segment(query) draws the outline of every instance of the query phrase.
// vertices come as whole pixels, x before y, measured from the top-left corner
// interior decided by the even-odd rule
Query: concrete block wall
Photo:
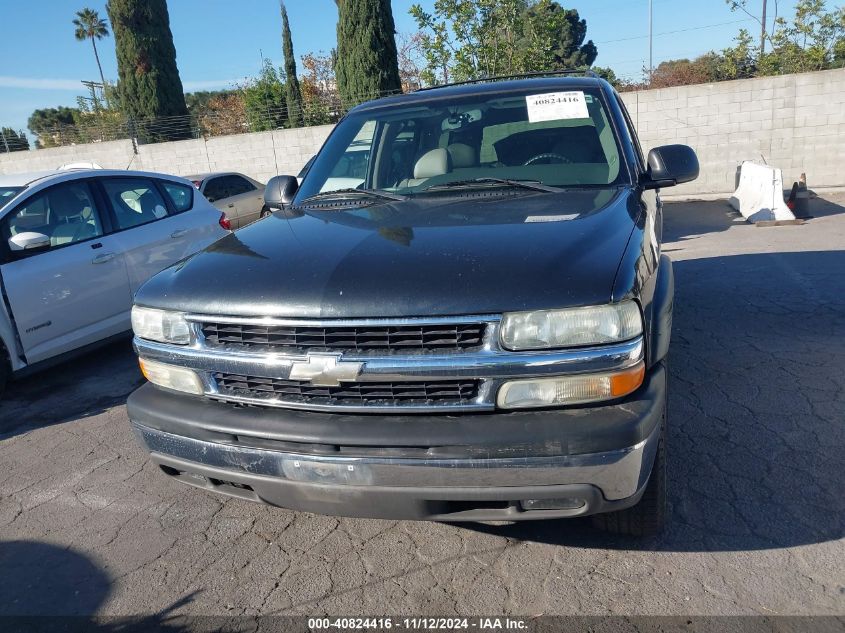
[[[64,164],[75,162],[94,162],[106,168],[142,170],[174,174],[183,176],[212,171],[238,171],[263,182],[277,174],[296,174],[319,149],[333,128],[332,125],[304,128],[278,130],[201,139],[195,139],[137,146],[136,154],[131,140],[125,140],[10,153],[0,153],[0,173],[26,172],[55,169]]]
[[[845,186],[845,69],[625,93],[621,95],[636,124],[644,151],[661,144],[686,143],[698,152],[702,173],[697,181],[665,191],[672,195],[728,194],[733,192],[736,167],[744,160],[766,160],[770,165],[781,168],[787,187],[805,171],[811,188]],[[68,162],[94,161],[108,168],[133,168],[183,175],[211,171],[238,171],[264,182],[275,174],[295,174],[320,147],[334,126],[326,125],[139,146],[136,155],[130,140],[0,154],[0,173],[53,169]]]
[[[11,173],[53,170],[65,164],[76,162],[94,162],[106,168],[117,169],[126,169],[134,155],[132,148],[132,141],[127,139],[116,141],[69,146],[38,150],[23,151],[7,153],[0,153],[0,173]]]
[[[702,170],[698,180],[665,191],[672,195],[726,194],[734,191],[735,168],[744,160],[764,161],[783,170],[784,183],[788,188],[805,171],[810,187],[845,187],[845,68],[828,71],[704,84],[636,92],[623,93],[622,97],[636,125],[644,152],[654,146],[673,143],[683,143],[695,148]]]

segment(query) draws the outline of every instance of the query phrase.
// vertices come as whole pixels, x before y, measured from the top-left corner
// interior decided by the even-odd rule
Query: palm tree
[[[83,41],[90,38],[92,43],[96,60],[101,78],[104,94],[106,89],[106,85],[95,41],[109,35],[108,26],[106,20],[100,18],[97,11],[89,8],[84,8],[83,10],[76,13],[76,18],[72,21],[75,27],[75,36],[78,41]]]

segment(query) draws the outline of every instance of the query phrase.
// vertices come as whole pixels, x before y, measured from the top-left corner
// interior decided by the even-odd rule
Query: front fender
[[[652,366],[666,357],[669,349],[672,327],[672,318],[674,299],[674,280],[673,263],[667,255],[661,254],[654,292],[652,306],[651,331],[651,344],[649,350],[649,360],[648,365]]]

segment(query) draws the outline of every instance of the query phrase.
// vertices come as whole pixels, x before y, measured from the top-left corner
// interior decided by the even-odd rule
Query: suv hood
[[[204,314],[319,318],[424,316],[498,313],[506,311],[587,305],[610,302],[616,272],[640,212],[631,188],[604,188],[541,194],[523,190],[467,190],[391,203],[361,199],[323,204],[323,208],[279,212],[218,241],[208,248],[158,274],[137,292],[137,304]]]

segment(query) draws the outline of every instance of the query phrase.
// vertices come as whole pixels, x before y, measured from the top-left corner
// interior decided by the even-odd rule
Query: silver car
[[[226,214],[233,230],[240,228],[270,213],[268,209],[264,206],[263,197],[265,185],[240,173],[232,172],[214,172],[187,176],[210,203]]]
[[[0,175],[0,288],[4,289],[0,306],[0,393],[6,378],[27,373],[129,331],[132,296],[144,282],[159,271],[209,245],[227,234],[221,212],[213,207],[183,178],[156,173],[94,169],[78,169],[66,171]]]

